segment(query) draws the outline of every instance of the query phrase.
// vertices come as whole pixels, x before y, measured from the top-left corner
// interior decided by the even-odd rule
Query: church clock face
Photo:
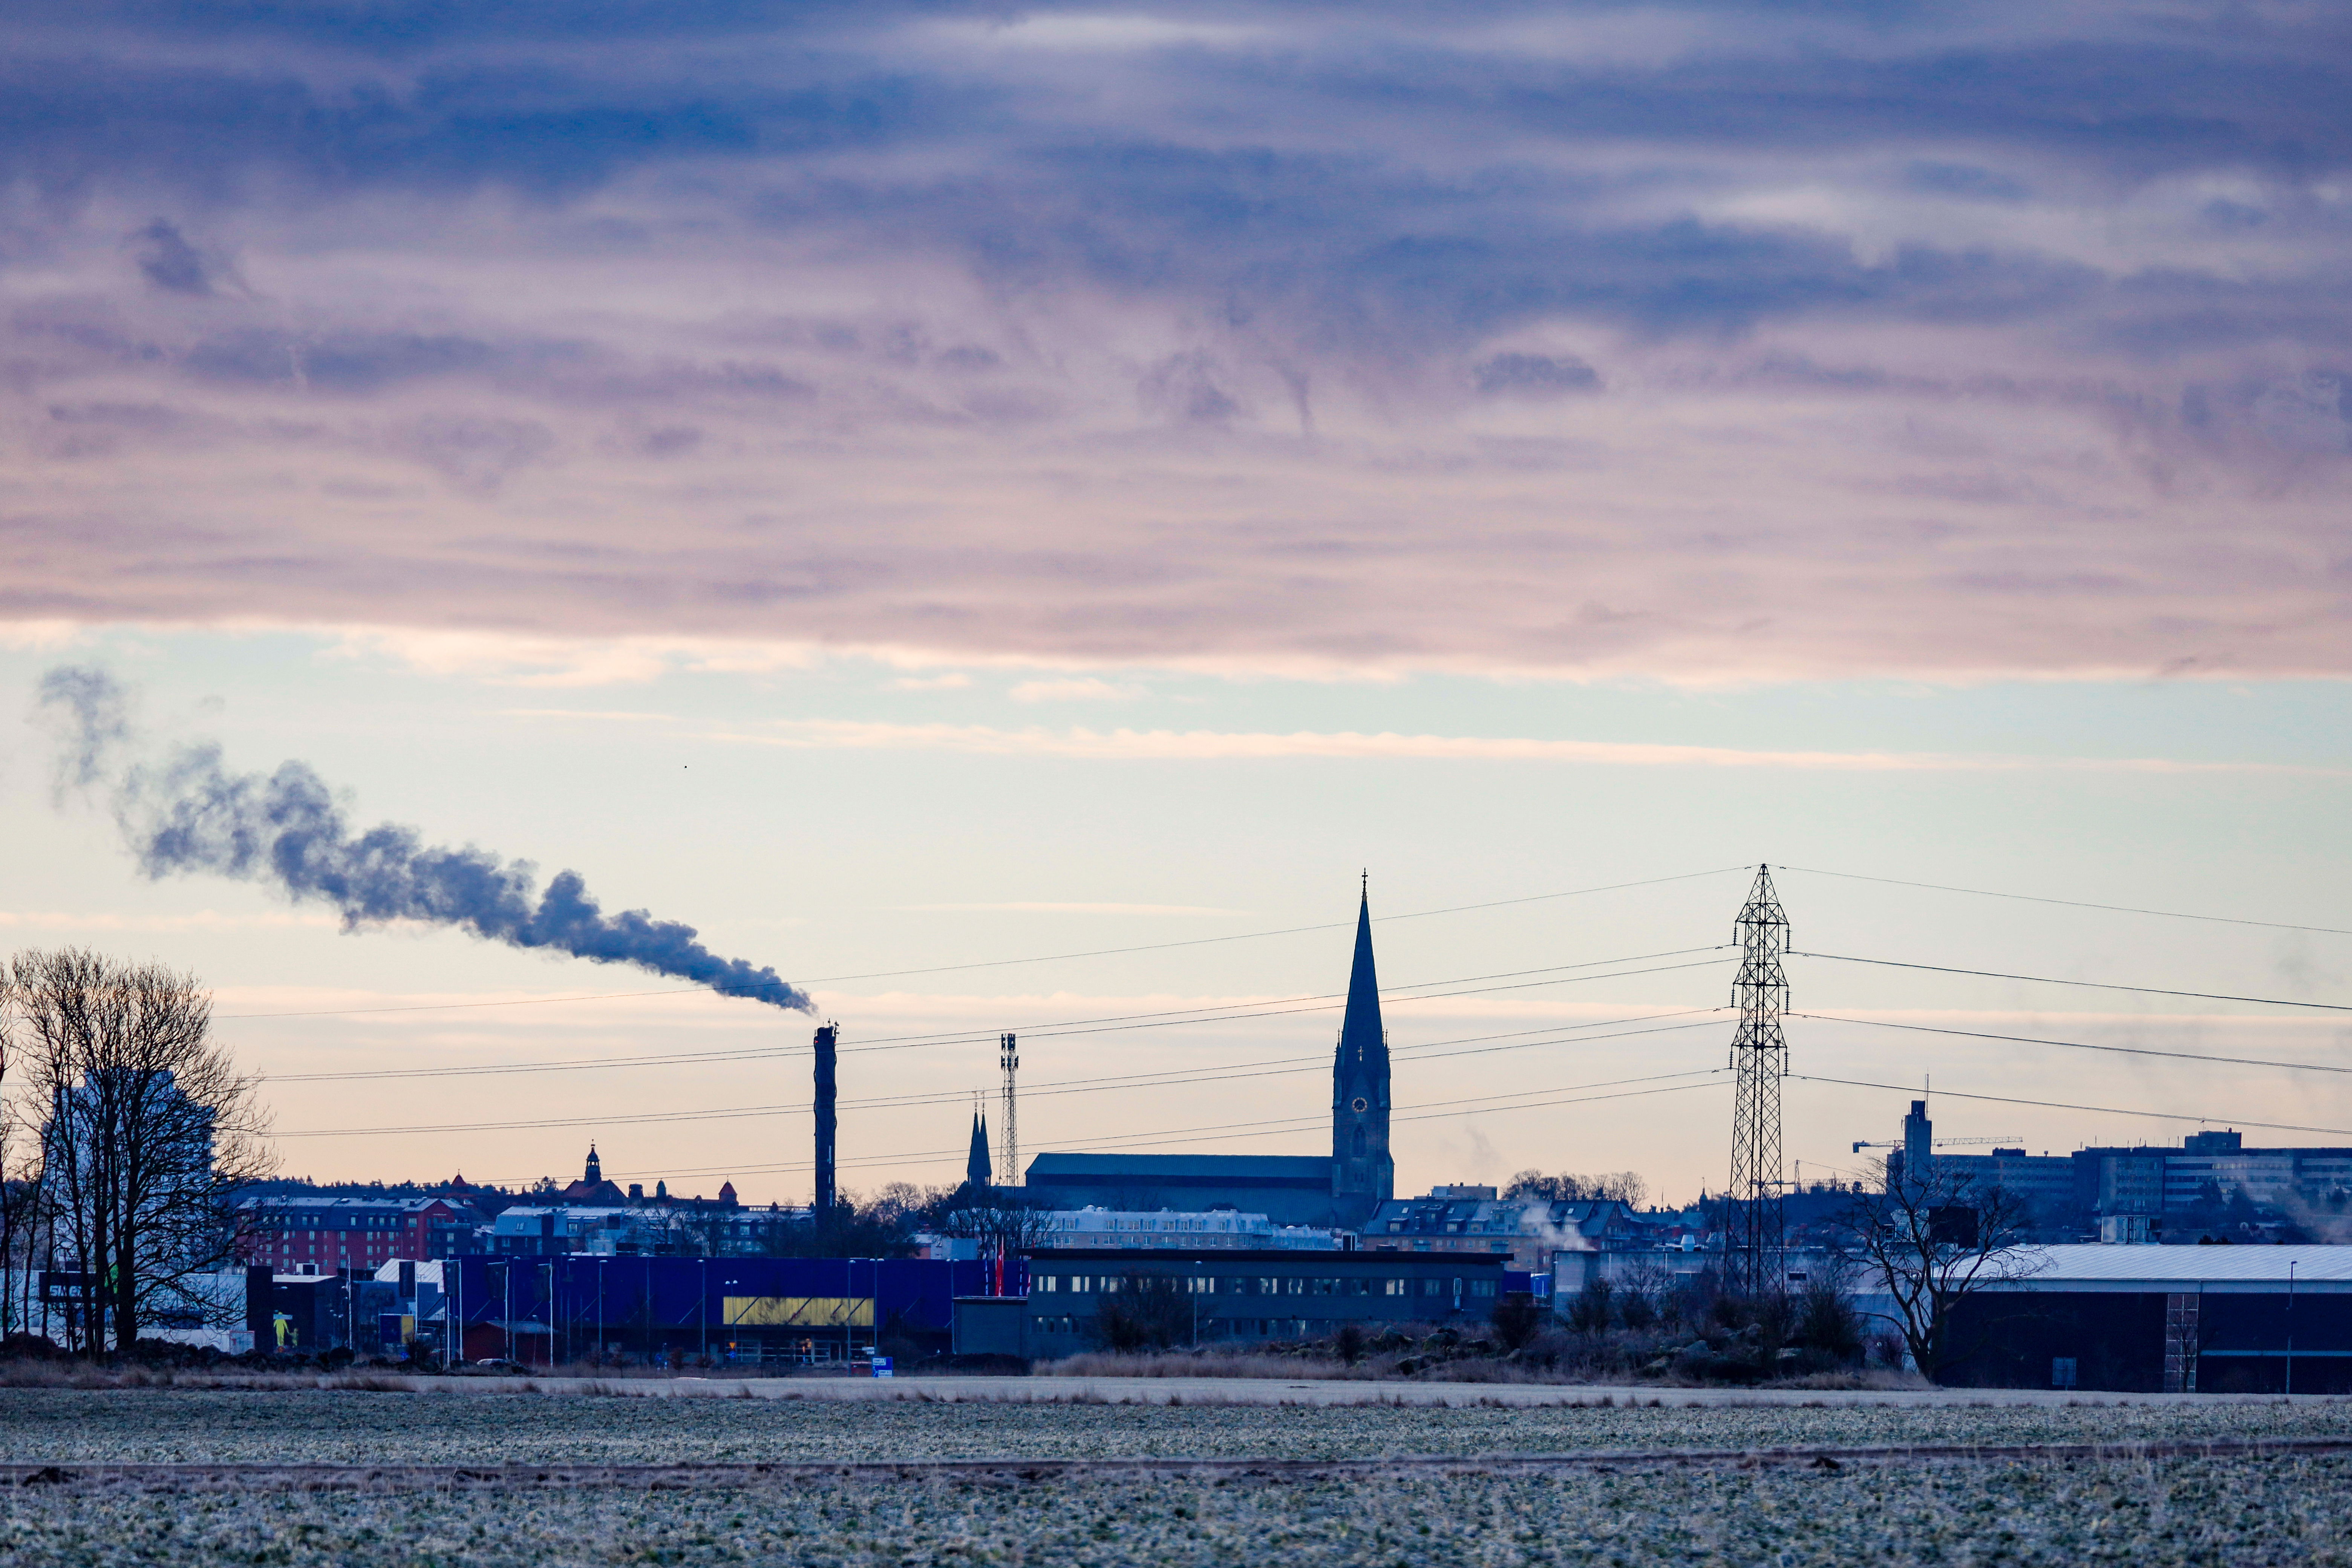
[[[1365,1098],[1359,1096],[1352,1100],[1350,1103],[1352,1110],[1360,1114],[1368,1110],[1368,1101]]]

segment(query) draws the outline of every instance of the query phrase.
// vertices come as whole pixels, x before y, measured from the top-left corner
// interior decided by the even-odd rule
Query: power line
[[[2352,1005],[2222,994],[2210,994],[2117,984],[2062,979],[1814,952],[1792,951],[1791,956],[1969,976],[1997,978],[2040,984],[2206,1000],[2221,1000],[2259,1005],[2352,1013]]]
[[[499,1122],[297,1130],[272,1135],[280,1138],[337,1137],[547,1130],[578,1127],[647,1125],[808,1113],[808,1104],[796,1101],[779,1104],[723,1107],[628,1115],[589,1115]],[[1031,1089],[1030,1095],[1112,1092],[1128,1089],[1153,1089],[1323,1070],[1327,1061],[1319,1056],[1237,1066],[1268,1070],[1222,1070],[1182,1076],[1170,1074],[1073,1080]],[[968,1092],[961,1090],[842,1101],[842,1109],[905,1110],[964,1101]],[[1637,1037],[1706,1026],[1709,1019],[1696,1023],[1588,1037],[1576,1042]],[[1553,1039],[1406,1058],[1413,1061],[1563,1043]]]
[[[2188,921],[2317,933],[2352,935],[2352,929],[2336,928],[2228,917],[1989,890],[1812,868],[1784,866],[1782,869],[1845,879],[2004,900]]]
[[[791,1058],[808,1054],[813,1047],[796,1045],[732,1051],[680,1053],[614,1058],[578,1058],[563,1062],[489,1064],[456,1068],[387,1068],[273,1076],[264,1081],[278,1083],[446,1077]],[[1272,1004],[1246,1003],[1060,1021],[1024,1026],[1022,1032],[1043,1037],[1240,1020],[1327,1009],[1344,999],[1344,992],[1272,999]],[[1400,1004],[1542,985],[1633,976],[1706,965],[1709,962],[1500,986],[1414,995],[1406,993],[1475,981],[1603,967],[1612,964],[1722,951],[1725,943],[1655,953],[1402,985],[1382,992],[1387,1000]],[[844,1054],[983,1043],[997,1032],[961,1030],[894,1037],[841,1048]]]
[[[2248,1065],[2292,1070],[2352,1075],[2352,1066],[2293,1062],[2126,1046],[2095,1044],[1939,1027],[1826,1015],[1798,1014],[1790,1016],[1817,1020],[1969,1038],[2041,1045],[2067,1048],[2231,1065]]]
[[[1352,921],[1134,946],[891,971],[811,978],[798,982],[757,983],[720,989],[706,986],[676,987],[625,993],[583,994],[487,1001],[217,1016],[215,1021],[368,1016],[381,1014],[577,1003],[669,995],[703,994],[742,995],[760,989],[834,984],[869,978],[890,978],[1150,952],[1352,928]],[[1384,923],[1666,884],[1746,870],[1745,866],[1380,917],[1375,921]]]
[[[1119,948],[812,979],[801,984],[820,984],[870,978],[888,978],[1167,950],[1326,931],[1352,929],[1355,922],[1351,921]],[[1376,923],[1387,923],[1678,882],[1748,869],[1743,866],[1536,895],[1374,918]]]
[[[2194,1115],[1969,1093],[1946,1089],[1932,1089],[1933,1096],[1996,1103],[2200,1123],[2224,1121],[2235,1126],[2352,1137],[2352,1129],[2278,1123],[2207,1113]],[[1925,1086],[1898,1085],[1793,1074],[1790,1077],[1803,1081],[1886,1090],[1925,1097],[1932,1092]]]
[[[1521,1091],[1526,1096],[1574,1094],[1579,1099],[1529,1100],[1527,1103],[1491,1107],[1496,1112],[1547,1108],[1717,1087],[1727,1068],[1707,1068],[1686,1071],[1555,1089]],[[1072,1142],[1077,1148],[1125,1147],[1163,1139],[1213,1134],[1228,1137],[1277,1136],[1328,1123],[1319,1115],[1282,1121],[1228,1123]],[[632,1176],[791,1173],[813,1169],[809,1163],[768,1165],[719,1167],[676,1172],[618,1172],[618,1175]],[[968,1151],[958,1149],[877,1154],[845,1163],[865,1166],[912,1161],[935,1163],[964,1157]],[[1425,1120],[1480,1112],[1453,1109],[1432,1110],[1425,1106],[1409,1108],[1417,1113],[1393,1120]],[[1665,1087],[1601,1095],[1583,1095],[1582,1090],[1663,1081]],[[1706,1081],[1680,1084],[1664,1080],[1703,1077]],[[1478,1101],[1433,1102],[1441,1106],[1475,1104]]]

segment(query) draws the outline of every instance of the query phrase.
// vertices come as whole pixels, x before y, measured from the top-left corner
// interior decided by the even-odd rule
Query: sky
[[[1938,1133],[2055,1150],[2236,1124],[2255,1142],[2352,1142],[2347,1078],[2352,566],[2352,18],[2323,4],[910,5],[20,2],[0,62],[0,950],[84,943],[191,970],[215,991],[218,1037],[265,1080],[285,1173],[330,1179],[569,1179],[593,1138],[615,1178],[804,1201],[810,1029],[842,1023],[845,1182],[951,1182],[1003,1030],[1022,1037],[1021,1146],[1318,1152],[1355,901],[1368,877],[1394,1054],[1399,1191],[1543,1170],[1635,1171],[1679,1200],[1728,1172],[1728,939],[1756,864],[1770,862],[1795,928],[1786,1142],[1795,1177],[1851,1179],[1931,1079]],[[477,935],[428,910],[341,917],[228,855],[163,862],[135,841],[159,778],[211,745],[228,781],[301,763],[354,833],[390,822],[533,889],[571,870],[607,913],[639,910],[803,991],[812,1014]],[[42,681],[60,667],[108,672],[147,795],[76,775]]]

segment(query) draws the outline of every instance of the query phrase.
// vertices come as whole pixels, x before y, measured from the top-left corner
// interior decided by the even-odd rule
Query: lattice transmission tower
[[[1008,1187],[1019,1184],[1016,1077],[1019,1061],[1016,1050],[1017,1036],[1007,1032],[1000,1037],[1001,1064],[1003,1074],[1000,1165],[998,1185]]]
[[[1727,1274],[1733,1291],[1751,1295],[1780,1290],[1785,1285],[1780,1082],[1787,1071],[1787,1047],[1782,1021],[1788,1002],[1788,985],[1782,961],[1789,943],[1789,926],[1766,865],[1761,867],[1735,927],[1742,956],[1733,997],[1740,1016],[1731,1054],[1737,1079],[1733,1142],[1727,1204]]]

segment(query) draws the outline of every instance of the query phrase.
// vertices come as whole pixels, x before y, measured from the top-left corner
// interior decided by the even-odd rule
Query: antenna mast
[[[1010,1187],[1019,1184],[1016,1080],[1019,1060],[1016,1051],[1017,1037],[1013,1033],[1001,1035],[1001,1062],[1003,1077],[999,1186]]]
[[[1782,1019],[1788,1002],[1788,984],[1781,961],[1789,942],[1789,926],[1766,866],[1760,866],[1748,900],[1738,917],[1737,934],[1742,955],[1733,997],[1741,1016],[1731,1052],[1737,1080],[1730,1182],[1727,1194],[1727,1274],[1734,1292],[1752,1296],[1779,1291],[1784,1285],[1784,1214],[1782,1173],[1781,1080],[1787,1071],[1787,1048]]]

